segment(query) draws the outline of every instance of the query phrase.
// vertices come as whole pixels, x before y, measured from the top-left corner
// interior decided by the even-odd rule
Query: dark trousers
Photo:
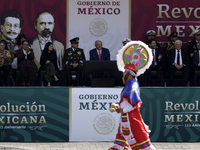
[[[55,68],[54,64],[50,62],[50,63],[44,65],[44,69],[47,73],[47,82],[50,82],[52,77],[55,75]]]
[[[161,79],[162,69],[161,65],[157,65],[153,68],[154,67],[150,66],[149,69],[147,69],[147,78],[148,82],[151,81],[151,71],[157,71],[157,78],[156,78],[158,83],[159,82],[160,82]]]
[[[7,81],[10,71],[11,66],[9,65],[2,65],[4,66],[0,67],[0,85],[3,86],[8,85]],[[1,71],[3,71],[3,75],[1,77]]]
[[[200,66],[194,66],[193,72],[194,71],[200,71]]]
[[[27,73],[27,85],[31,85],[31,82],[33,79],[34,74],[33,76],[34,70],[33,72],[34,69],[30,67],[20,67],[19,69],[20,73],[20,77],[22,85],[25,85],[26,71]]]
[[[182,69],[178,70],[173,64],[170,69],[170,80],[171,84],[175,83],[173,82],[174,80],[175,72],[178,71],[182,71],[183,73],[183,75],[182,82],[184,86],[188,81],[189,72],[189,68],[187,66],[183,66]]]
[[[74,67],[70,65],[66,65],[64,70],[65,70],[66,77],[67,83],[68,83],[72,82],[72,78],[71,71],[74,71],[72,70],[76,71],[76,82],[80,84],[81,81],[80,81],[82,77],[82,74],[83,66],[79,64],[76,68],[72,68]]]

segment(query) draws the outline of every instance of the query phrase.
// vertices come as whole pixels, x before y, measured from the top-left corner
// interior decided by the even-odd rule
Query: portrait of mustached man
[[[7,10],[2,13],[0,17],[1,27],[2,36],[2,40],[5,40],[7,45],[7,47],[11,54],[12,58],[14,57],[14,53],[13,50],[16,45],[16,39],[20,33],[21,31],[22,26],[24,22],[24,20],[22,16],[19,11],[13,10]]]
[[[35,59],[36,60],[34,60],[38,68],[40,67],[40,60],[41,54],[44,49],[45,45],[49,42],[53,43],[53,48],[56,52],[57,56],[57,63],[59,70],[62,70],[62,58],[64,51],[64,45],[60,42],[52,38],[52,34],[55,26],[56,20],[54,14],[48,11],[42,11],[38,13],[37,12],[34,22],[34,26],[37,31],[37,35],[31,40],[30,41],[31,46],[34,51]]]

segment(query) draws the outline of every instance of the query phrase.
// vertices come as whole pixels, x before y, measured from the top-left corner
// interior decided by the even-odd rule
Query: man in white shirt
[[[188,55],[186,51],[181,49],[182,45],[182,41],[180,40],[176,40],[175,43],[175,49],[171,50],[169,54],[168,60],[171,66],[170,69],[170,85],[174,86],[174,76],[176,71],[178,70],[183,72],[183,76],[182,83],[183,86],[186,86],[188,82],[189,68],[186,66],[189,64],[189,60]]]

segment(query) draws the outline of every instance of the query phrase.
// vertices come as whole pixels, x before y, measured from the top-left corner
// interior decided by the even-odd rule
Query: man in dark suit
[[[150,66],[148,70],[147,68],[147,73],[148,85],[149,85],[153,84],[151,82],[151,71],[153,70],[157,71],[157,85],[161,85],[160,84],[162,69],[161,63],[162,61],[162,57],[161,50],[157,48],[156,41],[153,39],[152,38],[149,42],[149,47],[152,49],[153,59],[151,66]]]
[[[147,38],[147,42],[145,42],[148,46],[151,39],[155,39],[156,32],[154,30],[150,30],[146,32]],[[158,43],[156,43],[157,47],[155,47],[161,49],[160,44]]]
[[[66,49],[64,53],[63,62],[65,65],[64,69],[66,74],[67,80],[68,85],[72,85],[72,78],[71,71],[74,70],[76,71],[76,81],[75,86],[79,86],[81,82],[82,76],[83,62],[85,59],[85,55],[83,49],[79,48],[78,47],[79,39],[80,38],[76,37],[70,40],[71,44],[71,48]]]
[[[168,60],[171,66],[170,67],[170,85],[173,85],[174,81],[174,76],[176,71],[179,70],[183,72],[183,77],[182,82],[183,86],[186,86],[188,82],[188,80],[189,68],[187,66],[189,63],[188,55],[186,51],[182,49],[181,50],[182,45],[182,41],[178,40],[176,40],[175,43],[175,49],[174,49],[170,51],[168,56]]]
[[[95,48],[91,50],[90,49],[89,55],[90,53],[90,60],[110,60],[110,53],[108,49],[107,48],[103,48],[102,46],[102,42],[100,40],[96,40],[98,41],[95,41],[95,47],[97,48]]]
[[[194,71],[200,71],[200,43],[197,43],[197,47],[198,51],[195,51],[193,57],[193,61]]]

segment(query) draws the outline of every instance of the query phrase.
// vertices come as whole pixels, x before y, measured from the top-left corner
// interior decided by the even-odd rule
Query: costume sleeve
[[[138,107],[139,109],[141,105],[141,103],[139,103],[133,107],[128,101],[129,100],[124,99],[124,103],[125,107],[123,108],[123,112],[126,113],[127,113],[133,110]]]
[[[124,98],[124,101],[123,99],[124,102],[123,101],[125,108],[124,106],[123,111],[125,113],[132,111],[134,108],[128,101],[128,100]]]

